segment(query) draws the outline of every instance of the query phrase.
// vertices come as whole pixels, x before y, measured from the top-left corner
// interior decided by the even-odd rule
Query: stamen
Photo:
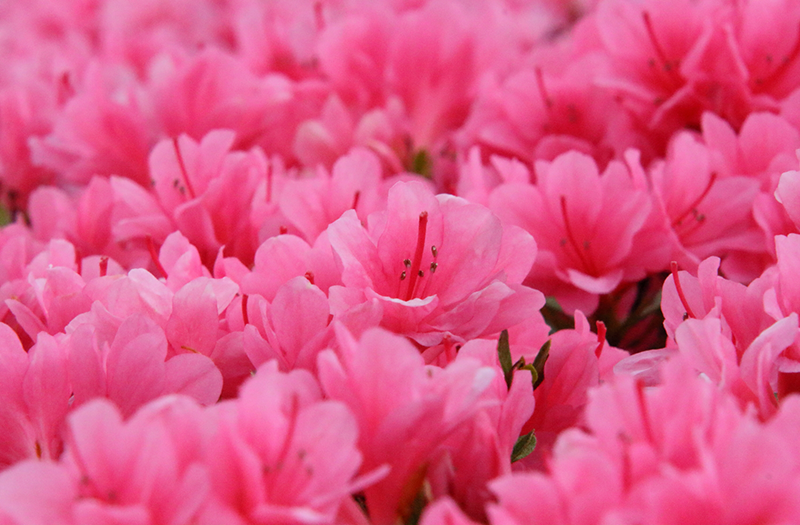
[[[272,198],[272,178],[273,172],[272,165],[270,162],[267,167],[266,192],[266,202],[271,202]]]
[[[80,249],[76,248],[75,251],[75,255],[76,273],[79,275],[83,274],[82,273],[82,260],[83,258]]]
[[[682,222],[688,215],[693,214],[696,219],[701,222],[705,219],[704,215],[698,213],[697,208],[708,195],[717,178],[717,173],[713,171],[706,186],[702,192],[690,205],[683,213],[673,220],[671,224],[674,229],[682,224]]]
[[[645,387],[644,382],[640,380],[636,380],[637,399],[641,414],[644,432],[647,440],[651,443],[655,441],[649,418],[649,413],[644,388]]]
[[[405,280],[405,279],[407,275],[406,271],[403,271],[400,276],[400,280],[402,281]]]
[[[323,31],[326,25],[325,21],[322,2],[318,1],[314,3],[314,11],[315,23],[317,31]]]
[[[193,199],[197,197],[194,191],[185,166],[183,158],[181,154],[179,145],[177,137],[173,137],[172,140],[176,155],[180,170],[184,179],[185,184],[190,196]]]
[[[418,278],[422,276],[419,274],[424,250],[424,246],[426,235],[428,215],[428,211],[424,211],[419,214],[418,235],[415,252],[410,269],[410,277],[408,286],[404,300],[409,301],[413,296]]]
[[[800,53],[800,27],[798,30],[798,36],[793,48],[788,55],[786,55],[774,71],[769,74],[766,78],[759,78],[755,79],[755,84],[760,85],[781,76],[797,58]],[[773,62],[768,55],[768,62]]]
[[[162,277],[167,278],[167,273],[162,265],[159,260],[157,251],[153,240],[151,236],[147,234],[146,239],[147,247],[150,254],[151,258],[155,265],[156,269],[160,272]]]
[[[434,245],[431,246],[431,251],[434,258],[436,258],[438,255],[438,250],[436,246]]]
[[[107,275],[108,265],[109,260],[108,256],[104,255],[100,257],[99,262],[99,274],[101,277],[105,277]]]
[[[404,266],[407,268],[411,266],[411,260],[409,259],[405,259],[403,262]]]
[[[434,262],[432,262],[430,266],[430,271],[431,273],[435,273],[435,272],[438,267],[438,263]]]
[[[678,265],[676,261],[671,261],[671,271],[676,289],[680,299],[689,318],[696,318],[688,303],[681,286],[678,271]]]
[[[551,111],[554,103],[546,88],[546,86],[544,82],[543,73],[540,67],[536,67],[535,70],[536,82],[540,97],[545,105],[549,112]]]
[[[597,321],[596,325],[597,329],[597,338],[598,344],[595,350],[595,354],[598,359],[600,358],[604,345],[606,339],[607,329],[605,325],[602,321]]]
[[[564,222],[568,242],[571,246],[582,264],[591,275],[596,275],[598,272],[596,268],[588,254],[583,252],[588,252],[591,246],[589,242],[585,240],[582,244],[583,250],[577,241],[572,230],[568,217],[566,201],[566,197],[562,195],[560,198],[560,205]],[[566,245],[568,243],[562,243],[562,245]]]
[[[668,59],[656,36],[649,13],[645,10],[642,14],[642,16],[648,36],[656,54],[656,56],[661,62],[665,72],[672,71],[673,65]]]

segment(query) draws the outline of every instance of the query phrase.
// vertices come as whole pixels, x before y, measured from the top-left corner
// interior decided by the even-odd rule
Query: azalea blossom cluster
[[[38,0],[0,4],[0,373],[0,523],[14,525],[352,524],[787,524],[800,517],[800,166],[800,4],[792,0],[458,0]]]

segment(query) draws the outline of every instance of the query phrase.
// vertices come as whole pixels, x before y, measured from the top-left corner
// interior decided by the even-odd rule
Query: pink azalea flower
[[[590,390],[614,377],[613,366],[629,354],[610,346],[602,337],[592,332],[588,322],[581,312],[575,311],[575,329],[564,329],[552,334],[549,355],[544,367],[544,380],[534,392],[537,408],[522,429],[523,433],[534,430],[537,438],[537,446],[533,453],[520,463],[527,468],[542,467],[544,458],[549,455],[557,437],[563,430],[582,424],[584,411]],[[532,363],[539,348],[525,354],[525,362]]]
[[[598,295],[611,292],[622,282],[640,280],[646,273],[664,267],[666,256],[662,229],[651,217],[652,206],[642,170],[634,153],[627,155],[628,165],[613,161],[601,175],[594,160],[583,154],[573,151],[557,157],[552,163],[538,162],[536,166],[537,185],[514,183],[504,184],[495,189],[490,198],[491,207],[501,218],[526,230],[537,240],[540,252],[527,282],[556,297],[563,308],[568,311],[578,308],[591,313],[596,307]]]
[[[200,457],[192,455],[186,435],[196,436],[202,433],[202,424],[196,407],[186,400],[181,398],[162,402],[161,414],[152,408],[138,413],[124,423],[121,415],[113,405],[105,401],[94,401],[75,411],[70,417],[68,435],[68,450],[62,463],[78,488],[78,496],[72,503],[72,516],[76,523],[176,523],[197,519],[209,496],[210,484],[206,468],[199,464]]]
[[[184,133],[198,141],[214,129],[230,129],[236,133],[236,149],[247,149],[259,144],[268,154],[278,153],[290,159],[293,135],[292,131],[300,122],[314,116],[329,91],[316,83],[296,84],[283,75],[274,73],[259,77],[249,71],[242,60],[213,47],[209,47],[195,56],[187,59],[162,60],[153,70],[151,84],[156,114],[165,133],[170,136],[178,136]]]
[[[759,187],[759,182],[753,178],[732,175],[722,176],[713,168],[714,151],[700,143],[687,133],[679,133],[673,137],[665,160],[654,164],[650,170],[654,196],[674,247],[670,258],[678,261],[682,267],[694,272],[700,261],[712,255],[724,256],[734,250],[759,253],[766,251],[763,235],[752,217],[752,210]]]
[[[450,196],[435,196],[421,183],[396,183],[390,190],[387,211],[369,216],[366,230],[352,211],[347,212],[327,229],[331,246],[342,262],[344,287],[334,286],[330,290],[332,312],[336,315],[367,301],[377,300],[384,310],[382,325],[394,332],[407,335],[424,346],[437,345],[447,333],[459,341],[492,334],[517,323],[543,306],[543,297],[536,291],[518,284],[527,272],[536,252],[534,240],[518,228],[505,226],[488,209]]]
[[[498,358],[497,341],[485,340],[471,340],[459,350],[457,360],[476,359],[486,366],[493,367],[496,373],[491,385],[482,393],[478,402],[478,413],[457,430],[441,445],[441,457],[429,466],[430,483],[434,497],[446,496],[459,503],[469,516],[477,520],[485,520],[485,504],[492,499],[487,483],[498,476],[510,473],[513,447],[522,433],[523,428],[533,412],[535,403],[530,373],[526,371],[515,371],[510,388],[506,384]]]
[[[0,91],[0,127],[3,131],[0,141],[0,162],[3,168],[0,172],[0,179],[4,187],[2,203],[10,210],[24,208],[28,194],[38,185],[50,183],[54,178],[54,173],[48,169],[37,165],[32,161],[29,143],[30,138],[47,134],[51,128],[51,124],[43,114],[50,104],[45,103],[44,97],[35,89],[8,87]]]
[[[257,522],[328,523],[333,521],[343,500],[359,489],[362,482],[355,477],[361,463],[361,454],[356,447],[359,429],[351,411],[342,402],[322,400],[318,384],[307,371],[294,371],[286,375],[277,370],[277,363],[271,362],[261,367],[253,378],[245,384],[237,401],[218,406],[218,431],[210,445],[207,461],[212,481],[212,499],[200,523],[236,523]]]
[[[382,186],[382,170],[378,158],[368,150],[354,149],[347,155],[339,158],[333,166],[332,173],[328,174],[324,169],[319,170],[316,177],[299,179],[287,181],[282,191],[279,206],[283,214],[303,235],[309,243],[313,243],[322,232],[348,209],[354,209],[361,219],[365,220],[368,215],[385,207],[386,190]]]
[[[569,150],[576,150],[591,156],[602,166],[615,157],[620,158],[625,149],[636,146],[641,148],[646,145],[634,130],[632,123],[610,95],[593,84],[593,79],[604,71],[604,62],[594,54],[577,55],[562,52],[558,57],[557,65],[544,69],[541,65],[517,71],[504,80],[502,84],[484,87],[462,132],[468,141],[478,143],[491,151],[530,162],[537,159],[550,161]],[[570,66],[557,71],[566,63]]]
[[[780,522],[797,512],[795,495],[800,487],[794,477],[800,465],[788,450],[796,445],[786,432],[796,418],[793,405],[780,413],[774,423],[764,425],[741,412],[733,399],[694,375],[680,359],[665,366],[663,385],[647,389],[638,381],[622,377],[595,390],[587,409],[587,431],[574,429],[561,434],[546,474],[514,474],[497,479],[491,486],[500,500],[488,509],[492,524],[634,522],[646,524],[667,523],[758,523],[762,520]]]
[[[129,178],[142,185],[147,182],[147,155],[155,139],[155,130],[147,113],[141,87],[111,66],[101,63],[94,63],[85,72],[81,90],[68,101],[56,120],[52,131],[48,136],[31,140],[32,156],[35,162],[57,173],[61,179],[71,183],[86,184],[94,175],[107,176],[115,175]]]
[[[0,467],[4,468],[18,461],[28,458],[57,459],[63,450],[63,442],[61,438],[61,428],[69,408],[70,389],[68,369],[68,352],[62,339],[56,339],[44,332],[36,339],[36,343],[26,353],[14,332],[4,324],[0,324],[0,335],[2,339],[2,397],[3,401],[0,416],[5,431],[0,442]]]
[[[355,414],[359,430],[359,447],[364,455],[362,470],[368,472],[388,464],[391,468],[385,478],[364,490],[371,522],[379,524],[395,523],[398,518],[408,513],[410,505],[419,491],[425,475],[425,469],[435,449],[463,423],[473,417],[479,397],[494,379],[495,371],[472,359],[457,360],[445,369],[426,367],[418,351],[406,340],[379,329],[366,330],[358,342],[343,328],[337,331],[339,352],[325,351],[319,355],[318,366],[320,382],[327,396],[344,402]]]
[[[22,462],[0,473],[0,520],[11,525],[66,525],[72,523],[71,514],[72,503],[77,496],[78,490],[77,484],[62,467],[53,463],[31,460]]]

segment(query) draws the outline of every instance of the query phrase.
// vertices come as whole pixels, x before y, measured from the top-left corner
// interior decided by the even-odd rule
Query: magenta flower
[[[473,417],[478,408],[476,401],[495,378],[495,370],[471,358],[457,360],[445,369],[426,367],[421,355],[407,340],[377,328],[365,331],[358,342],[341,325],[337,331],[338,352],[326,351],[319,355],[318,364],[320,382],[327,396],[345,403],[355,414],[359,430],[359,447],[364,455],[363,472],[390,466],[387,476],[364,491],[372,523],[389,525],[407,513],[423,482],[426,466],[433,458],[432,454],[444,440]]]
[[[344,287],[334,286],[330,291],[332,309],[334,316],[367,301],[377,301],[383,308],[382,326],[411,338],[425,346],[436,345],[447,334],[461,341],[498,332],[504,328],[518,323],[544,305],[540,292],[519,285],[536,254],[536,246],[531,237],[517,228],[502,225],[499,219],[486,208],[446,195],[434,196],[422,183],[396,183],[390,190],[387,211],[369,216],[368,228],[364,228],[353,212],[347,212],[327,229],[331,246],[342,262]]]
[[[529,283],[556,297],[566,310],[578,308],[590,313],[596,306],[596,295],[610,293],[623,281],[634,281],[643,277],[647,272],[665,267],[667,256],[663,230],[651,217],[652,205],[642,170],[635,155],[628,155],[628,166],[613,161],[601,175],[594,160],[586,155],[573,151],[559,156],[552,163],[540,162],[536,164],[537,184],[510,183],[499,186],[490,197],[491,208],[508,222],[522,227],[536,239],[540,253],[530,275]]]
[[[273,361],[259,368],[257,375],[245,384],[237,401],[217,406],[218,431],[209,446],[207,462],[211,476],[213,496],[201,523],[331,523],[343,501],[364,482],[355,477],[361,464],[361,454],[356,446],[358,438],[358,427],[351,411],[341,402],[322,400],[319,386],[307,371],[293,371],[286,375],[277,370],[277,363]]]

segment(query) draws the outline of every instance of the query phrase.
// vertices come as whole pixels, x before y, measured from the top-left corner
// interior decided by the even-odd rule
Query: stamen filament
[[[708,195],[717,178],[717,173],[713,171],[706,186],[702,192],[690,205],[683,213],[673,220],[671,224],[674,230],[678,226],[680,226],[683,220],[694,211],[696,212],[697,208]]]
[[[678,272],[678,265],[676,261],[671,261],[671,271],[676,289],[680,299],[689,318],[696,318],[696,317],[688,303],[681,286],[679,277]]]
[[[577,241],[572,230],[568,217],[566,201],[566,197],[562,195],[560,198],[560,205],[561,209],[568,241],[572,247],[584,268],[592,275],[596,275],[598,273],[596,268],[588,254],[583,253],[584,251],[588,251],[588,244],[584,242],[584,250],[581,250],[580,246]]]
[[[406,294],[404,300],[409,301],[413,296],[419,275],[424,249],[427,227],[428,211],[422,211],[419,216],[418,234],[415,251],[410,269],[409,278],[409,282]]]
[[[180,149],[177,137],[173,137],[172,140],[180,170],[181,170],[183,178],[190,196],[193,200],[196,196],[190,180],[188,174]]]
[[[595,354],[598,359],[600,358],[604,345],[606,339],[607,329],[605,325],[602,321],[597,321],[596,325],[597,327],[597,338],[598,344],[595,350]]]
[[[163,266],[159,260],[157,251],[153,240],[151,236],[147,234],[146,239],[147,247],[150,254],[151,258],[154,263],[157,270],[161,273],[162,277],[167,278],[167,273]]]

